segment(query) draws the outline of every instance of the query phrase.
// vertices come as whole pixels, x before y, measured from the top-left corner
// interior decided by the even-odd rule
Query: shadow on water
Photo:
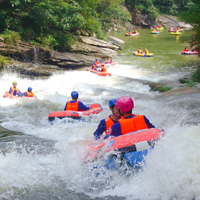
[[[8,153],[12,151],[16,151],[18,153],[23,153],[21,152],[25,150],[26,152],[27,153],[43,155],[46,155],[50,153],[54,153],[56,152],[54,148],[55,142],[55,141],[48,140],[24,134],[19,132],[11,131],[0,126],[0,144],[1,154],[2,152],[5,156],[7,152]]]

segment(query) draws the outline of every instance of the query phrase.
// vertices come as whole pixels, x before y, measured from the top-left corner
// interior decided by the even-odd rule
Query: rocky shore
[[[114,57],[118,56],[118,52],[121,48],[120,44],[124,42],[123,41],[112,36],[112,41],[108,42],[94,38],[95,37],[80,36],[79,41],[72,45],[71,50],[73,52],[59,52],[47,49],[43,47],[34,45],[29,43],[20,42],[17,46],[8,47],[3,41],[0,41],[0,54],[4,56],[8,56],[15,60],[11,62],[7,68],[8,71],[16,72],[22,75],[31,77],[46,76],[51,76],[54,72],[69,69],[74,69],[79,67],[83,67],[90,66],[94,63],[95,58],[105,61],[110,57]]]

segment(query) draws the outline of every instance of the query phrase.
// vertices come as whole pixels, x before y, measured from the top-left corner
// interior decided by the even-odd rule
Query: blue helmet
[[[28,87],[28,91],[31,92],[32,90],[32,88],[30,87]]]
[[[98,59],[95,59],[96,62]]]
[[[71,97],[74,99],[78,98],[78,94],[79,96],[78,92],[74,91],[71,92]]]
[[[117,98],[113,99],[112,98],[109,102],[109,108],[110,108],[115,105],[117,100],[119,99]]]

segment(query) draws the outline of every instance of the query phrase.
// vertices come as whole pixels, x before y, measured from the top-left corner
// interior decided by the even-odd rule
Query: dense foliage
[[[198,0],[192,0],[192,3],[190,5],[189,10],[181,13],[180,15],[180,19],[184,21],[193,25],[194,27],[193,32],[194,30],[194,33],[191,42],[191,46],[196,47],[197,47],[200,56],[200,1]],[[200,82],[200,64],[199,64],[196,71],[193,75],[193,80],[199,82]]]
[[[98,38],[102,38],[113,22],[119,23],[123,23],[131,18],[125,12],[123,8],[124,0],[49,0],[0,0],[0,7],[4,9],[0,9],[0,33],[7,30],[4,35],[10,30],[20,33],[21,38],[24,40],[35,42],[51,48],[55,48],[59,50],[68,49],[74,40],[74,35],[81,33],[86,33],[90,35],[95,33]]]

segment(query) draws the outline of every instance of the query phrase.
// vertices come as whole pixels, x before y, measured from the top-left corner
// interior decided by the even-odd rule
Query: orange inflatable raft
[[[100,76],[111,76],[111,73],[109,72],[103,72],[96,70],[90,69],[92,68],[87,68],[87,71],[89,71],[93,73],[95,73]]]
[[[135,166],[139,164],[143,161],[144,161],[144,157],[147,155],[149,150],[154,148],[155,143],[160,137],[164,135],[163,131],[157,128],[151,128],[149,129],[140,130],[136,132],[130,133],[116,137],[110,137],[105,140],[101,143],[99,144],[95,144],[91,145],[88,151],[85,156],[84,161],[87,162],[94,161],[104,156],[108,159],[106,159],[106,164],[107,166],[113,162],[114,162],[117,153],[121,160],[126,159],[131,166]]]
[[[99,104],[91,104],[90,107],[92,108],[86,111],[73,111],[69,110],[65,111],[57,111],[50,113],[49,117],[48,118],[49,121],[54,121],[56,117],[60,119],[68,117],[71,118],[75,119],[79,119],[84,116],[89,116],[93,114],[97,114],[103,110]]]
[[[9,93],[9,91],[5,92],[6,93],[2,96],[5,98],[16,99],[22,98],[22,95],[21,97],[19,96],[15,96]],[[27,98],[33,98],[31,97],[24,97]]]

